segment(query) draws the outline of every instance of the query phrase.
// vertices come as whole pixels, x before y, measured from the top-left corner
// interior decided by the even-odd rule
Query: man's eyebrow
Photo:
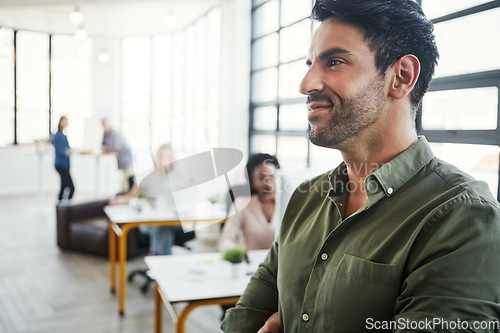
[[[341,48],[335,47],[322,52],[318,57],[321,60],[327,60],[332,57],[338,55],[343,54],[352,55],[350,51]]]
[[[328,60],[329,59],[334,56],[340,55],[342,54],[351,56],[352,54],[351,52],[342,48],[336,47],[326,50],[319,54],[318,59],[322,61]],[[306,60],[306,64],[311,64],[312,61],[308,58]]]

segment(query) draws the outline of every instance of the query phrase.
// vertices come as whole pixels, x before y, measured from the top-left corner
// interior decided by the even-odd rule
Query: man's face
[[[334,19],[328,19],[322,22],[314,34],[308,56],[307,62],[309,69],[302,81],[300,87],[300,92],[307,96],[308,117],[311,127],[309,135],[311,142],[317,145],[342,150],[362,134],[366,134],[366,139],[377,129],[376,125],[385,104],[385,80],[380,74],[376,67],[374,54],[366,44],[362,30]]]

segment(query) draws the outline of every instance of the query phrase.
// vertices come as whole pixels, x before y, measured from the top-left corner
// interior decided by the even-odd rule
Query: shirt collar
[[[367,177],[365,181],[365,186],[368,196],[374,195],[382,191],[387,196],[391,196],[431,160],[434,156],[429,144],[424,136],[420,136],[418,140],[399,155],[378,169]],[[330,196],[343,194],[347,190],[346,185],[348,181],[347,170],[345,163],[343,161],[337,168],[331,171],[328,175],[330,183]]]
[[[348,180],[347,170],[346,166],[343,161],[338,167],[331,171],[328,175],[330,186],[330,194],[340,194],[347,190],[347,186]]]
[[[432,159],[435,157],[425,137],[421,136],[418,140],[399,155],[378,169],[366,178],[365,185],[369,196],[380,191],[379,186],[373,186],[375,180],[379,183],[386,196],[391,196],[410,179]]]

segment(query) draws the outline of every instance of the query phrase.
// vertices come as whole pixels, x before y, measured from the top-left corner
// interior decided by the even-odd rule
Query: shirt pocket
[[[330,280],[322,285],[328,288],[323,294],[327,296],[324,302],[325,319],[324,324],[325,328],[333,327],[335,332],[365,332],[367,320],[391,320],[394,315],[395,302],[400,290],[401,266],[374,262],[344,253],[331,274],[327,273],[325,278]]]

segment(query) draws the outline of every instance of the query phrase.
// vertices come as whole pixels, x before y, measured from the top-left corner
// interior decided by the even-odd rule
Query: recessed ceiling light
[[[79,11],[78,7],[76,7],[74,11],[70,14],[69,18],[71,23],[75,25],[77,25],[81,24],[84,20],[84,15],[83,13]]]

